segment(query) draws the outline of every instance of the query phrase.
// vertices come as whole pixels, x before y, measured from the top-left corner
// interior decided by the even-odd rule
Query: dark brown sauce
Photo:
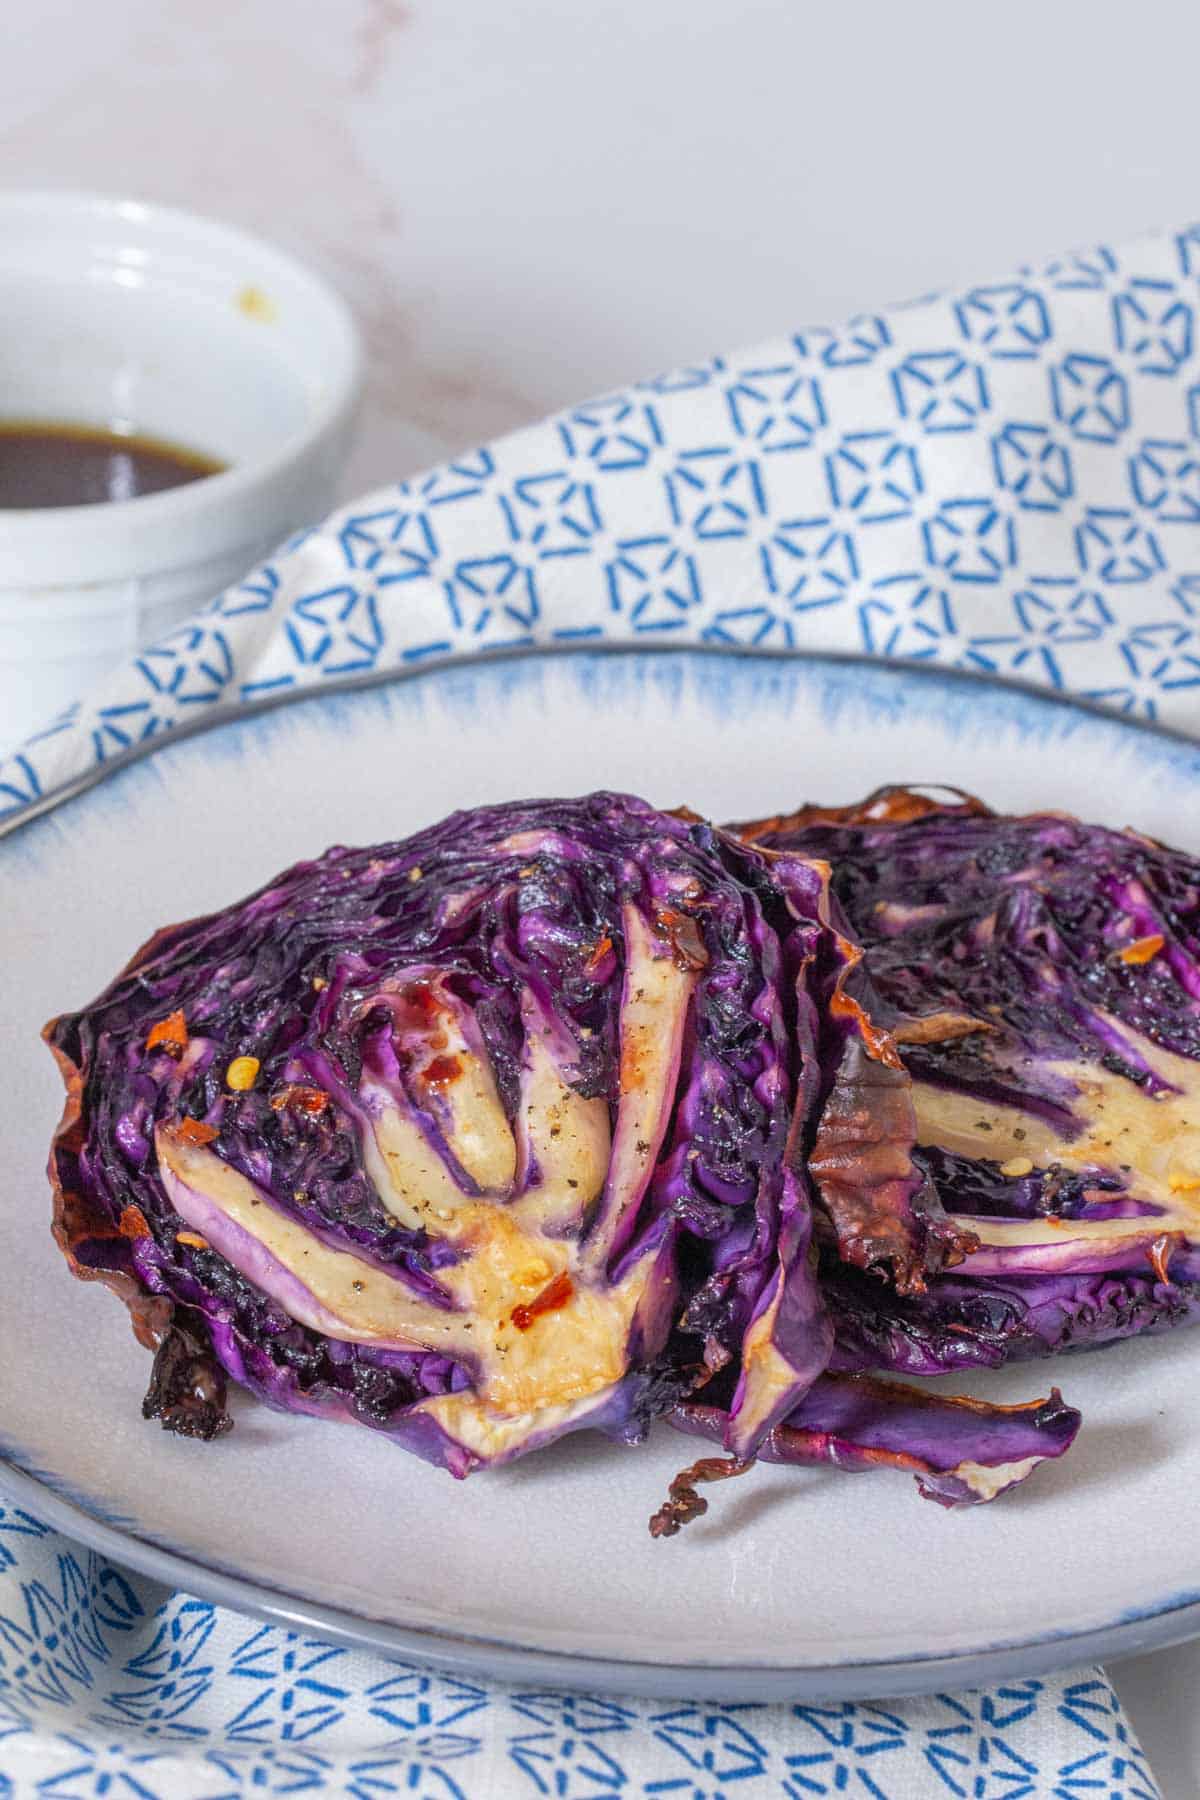
[[[225,463],[169,442],[75,424],[34,421],[0,421],[0,509],[48,508],[122,501],[184,485],[223,471]]]

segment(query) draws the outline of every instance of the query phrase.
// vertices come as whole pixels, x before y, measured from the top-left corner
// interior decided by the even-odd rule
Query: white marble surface
[[[267,233],[324,269],[353,301],[370,340],[372,392],[346,492],[407,472],[576,397],[804,321],[819,321],[1102,237],[1118,238],[1200,214],[1195,155],[1195,72],[1200,63],[1200,10],[1161,0],[1121,7],[1108,0],[1011,0],[1002,8],[969,8],[954,0],[843,7],[798,0],[235,0],[43,0],[6,20],[0,107],[0,180],[6,185],[72,185],[124,190],[217,213]],[[1170,1800],[1200,1797],[1199,1649],[1147,1657],[1117,1673]]]
[[[1200,14],[1171,0],[1144,0],[1136,10],[1104,0],[1011,0],[1001,9],[970,9],[950,0],[845,8],[801,0],[268,0],[40,0],[6,22],[0,105],[0,182],[88,184],[206,208],[272,235],[331,274],[356,305],[371,340],[374,392],[350,487],[399,473],[591,391],[780,329],[1006,269],[1020,259],[1177,220],[1199,208],[1194,125]]]

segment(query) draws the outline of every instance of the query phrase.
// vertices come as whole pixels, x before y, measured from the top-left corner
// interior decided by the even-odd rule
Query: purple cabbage
[[[757,1450],[760,1460],[800,1466],[831,1466],[849,1474],[888,1467],[912,1473],[923,1496],[950,1507],[990,1500],[1026,1479],[1036,1465],[1065,1453],[1079,1428],[1079,1414],[1065,1404],[1056,1388],[1047,1398],[1007,1407],[882,1381],[863,1374],[825,1374],[810,1389],[804,1399],[767,1436]],[[723,1440],[723,1411],[702,1400],[685,1399],[673,1410],[672,1421],[679,1429],[717,1441]],[[667,1510],[666,1525],[657,1535],[670,1535],[671,1514]],[[692,1517],[704,1507],[685,1502]],[[686,1471],[680,1486],[686,1492],[691,1471]]]
[[[834,891],[867,955],[877,1019],[894,1034],[913,1084],[918,1143],[914,1158],[951,1221],[977,1236],[958,1268],[935,1272],[923,1290],[900,1294],[860,1279],[841,1261],[826,1257],[820,1283],[835,1320],[834,1368],[930,1374],[1085,1348],[1193,1322],[1200,1283],[1200,862],[1138,834],[1086,825],[1063,814],[1000,817],[966,795],[947,801],[890,788],[851,808],[814,808],[740,828],[747,842],[829,861]]]
[[[160,932],[94,1004],[47,1027],[71,1094],[53,1155],[58,1237],[78,1273],[108,1279],[132,1305],[138,1334],[161,1350],[148,1408],[176,1430],[220,1430],[225,1375],[277,1407],[359,1420],[461,1475],[588,1424],[629,1440],[713,1369],[737,1370],[725,1428],[730,1450],[748,1456],[827,1365],[833,1328],[815,1283],[805,1153],[819,1103],[864,1025],[852,1011],[827,1033],[823,1021],[855,952],[829,918],[826,872],[805,860],[751,851],[699,820],[656,812],[638,800],[604,794],[461,813],[403,843],[328,851],[219,914]]]
[[[854,1271],[825,1265],[821,1273],[821,1291],[835,1321],[836,1341],[829,1368],[840,1371],[893,1373],[907,1377],[967,1372],[1072,1351],[1089,1350],[1136,1336],[1156,1334],[1200,1319],[1200,1285],[1159,1280],[1151,1271],[977,1279],[960,1272],[933,1280],[921,1296],[900,1296]]]
[[[1163,1322],[1180,1308],[1171,1282],[1109,1273],[1110,1237],[1144,1229],[1113,1171],[1059,1179],[1064,1212],[1104,1237],[1088,1271],[1095,1295],[1024,1268],[1045,1219],[1037,1183],[995,1174],[960,1148],[923,1144],[921,1099],[939,1042],[960,1043],[963,1010],[940,965],[928,1005],[893,979],[851,833],[846,865],[790,822],[755,842],[627,797],[603,793],[462,812],[403,842],[326,852],[222,912],[159,932],[94,1003],[46,1027],[69,1090],[51,1161],[56,1236],[76,1274],[114,1287],[156,1360],[144,1411],[174,1431],[213,1437],[228,1427],[227,1377],[275,1407],[364,1424],[461,1477],[586,1426],[634,1443],[659,1416],[722,1445],[703,1478],[742,1471],[756,1458],[911,1470],[925,1494],[949,1504],[990,1498],[1069,1446],[1079,1417],[1055,1397],[1015,1409],[929,1396],[873,1377],[975,1367]],[[1047,1059],[1035,1106],[1057,1130],[1070,1115],[1071,1081]],[[1007,1183],[1007,1222],[1028,1243],[992,1245],[995,1182]],[[685,1482],[673,1522],[703,1506]]]

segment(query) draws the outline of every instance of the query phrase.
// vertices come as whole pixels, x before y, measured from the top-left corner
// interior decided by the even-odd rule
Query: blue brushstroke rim
[[[678,642],[645,644],[627,640],[538,647],[521,646],[452,657],[340,679],[326,686],[306,686],[238,703],[219,702],[155,735],[142,740],[47,791],[23,807],[0,815],[0,840],[157,751],[221,727],[311,701],[415,682],[453,670],[472,670],[494,665],[627,657],[719,663],[798,664],[815,668],[892,672],[930,686],[974,691],[992,698],[1011,697],[1097,721],[1139,737],[1200,751],[1197,738],[1176,728],[1116,712],[1109,706],[1015,678],[999,679],[981,671],[948,667],[936,663],[835,651],[780,650],[753,646],[718,646]]]
[[[1044,1674],[1084,1663],[1139,1654],[1200,1637],[1200,1590],[1177,1592],[1144,1608],[1127,1609],[1109,1623],[1080,1631],[1057,1631],[939,1657],[920,1656],[793,1667],[751,1664],[645,1662],[534,1648],[504,1639],[398,1625],[311,1601],[160,1545],[97,1515],[98,1501],[68,1492],[50,1473],[20,1467],[20,1447],[0,1443],[0,1487],[17,1502],[72,1539],[150,1578],[252,1617],[346,1646],[426,1663],[467,1675],[658,1697],[738,1702],[833,1701],[902,1697]],[[973,671],[853,654],[674,645],[588,644],[585,655],[706,663],[734,660],[870,672],[889,671],[931,691],[960,689],[996,700],[1028,700],[1044,712],[1074,714],[1146,741],[1200,753],[1200,745],[1184,732],[1115,713],[1102,705]],[[153,753],[188,738],[295,704],[496,663],[577,659],[584,649],[555,648],[486,653],[413,669],[386,671],[326,688],[311,688],[212,710],[159,738],[153,738],[59,786],[0,824],[0,840]]]

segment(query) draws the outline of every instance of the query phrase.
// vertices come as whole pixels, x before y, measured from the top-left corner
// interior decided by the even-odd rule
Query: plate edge
[[[627,656],[809,664],[829,668],[874,668],[995,694],[1010,694],[1117,726],[1138,736],[1197,750],[1200,740],[1181,729],[1121,713],[1102,703],[1016,679],[996,677],[984,671],[947,666],[935,662],[834,651],[706,644],[611,642],[587,640],[581,643],[515,647],[448,657],[432,657],[419,663],[339,680],[327,686],[306,686],[235,703],[216,702],[208,711],[143,740],[59,784],[21,808],[0,815],[0,841],[131,766],[167,748],[220,727],[321,698],[337,697],[417,680],[426,674],[524,661]],[[20,744],[0,761],[21,754]]]
[[[1172,1598],[1098,1627],[1019,1640],[946,1656],[805,1666],[644,1663],[388,1624],[260,1585],[106,1524],[0,1454],[0,1486],[71,1538],[138,1572],[257,1618],[333,1641],[471,1674],[543,1680],[555,1685],[661,1697],[775,1701],[873,1699],[932,1693],[945,1686],[980,1685],[1016,1676],[1045,1674],[1102,1657],[1124,1657],[1200,1637],[1200,1598]],[[1197,739],[1179,729],[1122,714],[1105,705],[1029,683],[929,662],[845,652],[741,646],[590,641],[571,645],[522,646],[434,660],[214,708],[193,720],[134,746],[48,791],[29,805],[0,820],[0,841],[160,750],[218,728],[309,701],[391,686],[450,669],[600,656],[800,664],[829,669],[881,669],[933,684],[1024,698],[1048,709],[1101,721],[1146,739],[1198,751]]]
[[[921,1696],[947,1688],[980,1687],[1007,1679],[1036,1676],[1169,1647],[1200,1635],[1200,1597],[1174,1601],[1086,1630],[1015,1641],[947,1656],[803,1666],[657,1663],[596,1656],[374,1621],[330,1605],[308,1602],[236,1576],[107,1525],[0,1456],[0,1489],[72,1539],[147,1577],[254,1618],[346,1647],[407,1659],[458,1674],[510,1681],[540,1681],[555,1687],[662,1698],[734,1703],[835,1702]]]

